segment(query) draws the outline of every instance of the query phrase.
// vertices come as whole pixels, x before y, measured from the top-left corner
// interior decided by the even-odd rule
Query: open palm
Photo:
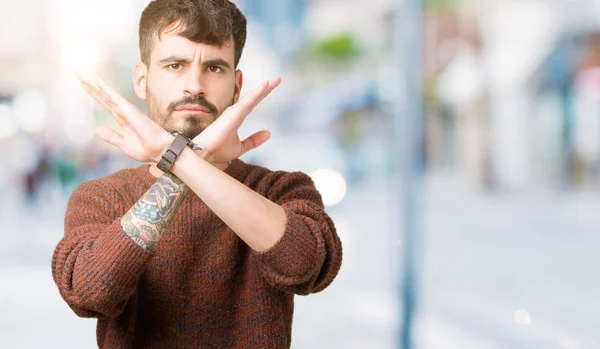
[[[256,132],[242,141],[240,140],[238,132],[240,127],[252,110],[280,84],[281,80],[278,77],[270,81],[265,82],[256,89],[225,110],[215,121],[196,137],[193,141],[203,149],[205,158],[212,163],[224,163],[237,158],[249,151],[258,147],[268,140],[271,135],[269,131],[263,130]]]
[[[115,91],[100,79],[94,79],[80,75],[78,77],[85,90],[105,109],[110,113],[123,129],[123,134],[120,134],[114,130],[104,126],[100,126],[96,128],[96,133],[102,140],[119,148],[128,156],[133,159],[143,162],[158,162],[165,149],[174,137],[149,118],[138,108]]]

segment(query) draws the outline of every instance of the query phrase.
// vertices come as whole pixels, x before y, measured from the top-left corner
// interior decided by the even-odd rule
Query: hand
[[[123,135],[105,126],[100,126],[96,128],[96,135],[104,141],[121,149],[126,155],[135,160],[143,162],[157,162],[173,140],[173,136],[153,121],[134,105],[129,102],[100,79],[96,79],[81,75],[76,76],[84,88],[102,107],[108,111],[123,128]]]
[[[271,135],[269,131],[265,130],[259,131],[248,137],[244,141],[240,141],[238,131],[243,122],[253,109],[280,84],[281,80],[278,77],[270,81],[265,82],[256,89],[245,96],[236,103],[225,110],[215,121],[196,137],[192,140],[204,150],[201,154],[204,159],[213,164],[224,163],[236,159],[245,153],[260,146],[268,140]]]

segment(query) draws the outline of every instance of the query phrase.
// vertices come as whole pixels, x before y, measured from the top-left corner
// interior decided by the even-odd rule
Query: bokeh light
[[[325,206],[334,206],[342,202],[346,194],[347,188],[346,180],[344,178],[341,174],[333,170],[325,169],[321,169],[313,172],[310,175],[314,182],[316,187],[322,195],[323,201]]]
[[[0,104],[0,139],[7,139],[15,135],[18,131],[18,127],[14,119],[14,115],[13,110],[9,105],[4,104]]]
[[[48,121],[48,109],[44,94],[38,91],[27,91],[18,94],[12,102],[15,119],[20,129],[29,133],[39,133],[45,128]]]
[[[520,309],[515,312],[514,316],[515,322],[521,325],[526,325],[530,324],[532,320],[531,316],[528,311],[529,310],[524,309]]]

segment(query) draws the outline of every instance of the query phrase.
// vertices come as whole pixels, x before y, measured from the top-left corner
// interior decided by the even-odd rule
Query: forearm
[[[324,210],[321,198],[309,176],[301,173],[289,173],[272,182],[267,178],[269,196],[265,197],[217,169],[190,151],[184,151],[171,169],[176,176],[185,182],[188,187],[196,194],[243,240],[255,251],[258,252],[256,262],[261,274],[268,283],[284,291],[299,294],[306,294],[320,291],[332,282],[340,269],[342,257],[342,247],[333,222]]]
[[[183,182],[171,173],[165,173],[150,188],[144,195],[121,219],[121,225],[126,234],[135,242],[143,248],[153,252],[157,249],[160,241],[167,229],[177,210],[181,205],[189,190]]]
[[[171,170],[176,176],[184,182],[186,186],[203,200],[212,211],[255,251],[264,251],[272,247],[284,234],[286,218],[283,208],[245,186],[206,161],[189,149],[185,149],[180,155]]]
[[[143,249],[125,234],[121,222],[122,217],[131,207],[131,202],[124,197],[121,190],[112,179],[86,182],[77,187],[69,201],[65,218],[65,233],[55,250],[52,261],[52,273],[61,295],[78,316],[93,317],[103,316],[111,318],[120,314],[130,297],[136,292],[140,277],[145,271],[153,256],[150,251]]]

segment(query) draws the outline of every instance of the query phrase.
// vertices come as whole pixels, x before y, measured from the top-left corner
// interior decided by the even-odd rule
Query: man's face
[[[156,34],[148,67],[139,62],[134,73],[134,83],[136,92],[140,98],[147,99],[149,117],[168,131],[179,131],[192,139],[207,127],[228,107],[238,100],[242,82],[242,73],[234,69],[234,45],[231,39],[221,47],[194,42],[178,35],[180,30],[169,31],[174,26],[169,26],[162,32],[160,40]]]

